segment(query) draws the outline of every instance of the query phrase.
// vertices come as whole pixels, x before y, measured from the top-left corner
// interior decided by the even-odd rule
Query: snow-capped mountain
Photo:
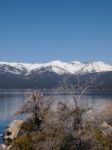
[[[46,63],[41,64],[37,63],[32,64],[26,63],[14,63],[4,62],[0,62],[0,73],[2,72],[6,72],[16,74],[20,74],[29,75],[31,73],[37,71],[35,72],[39,71],[44,68],[44,70],[45,70],[56,73],[60,75],[65,74],[76,74],[80,73],[81,74],[97,72],[101,72],[112,71],[112,65],[107,64],[103,62],[97,61],[98,62],[81,63],[77,61],[69,62],[70,63],[60,61],[58,60],[54,61],[53,61]]]
[[[98,61],[96,62],[82,63],[77,61],[69,62],[69,63],[56,60],[57,61],[53,61],[46,63],[41,64],[37,63],[32,64],[26,63],[14,63],[4,62],[0,62],[0,89],[6,88],[4,89],[21,88],[54,88],[58,86],[59,86],[60,82],[61,84],[65,78],[69,79],[70,83],[75,81],[76,79],[77,81],[77,74],[80,74],[80,79],[84,84],[83,79],[85,80],[86,76],[88,79],[88,76],[98,75],[98,83],[101,79],[101,81],[104,81],[104,86],[100,87],[101,88],[112,89],[112,65],[107,64],[103,62]]]
[[[101,72],[112,71],[112,65],[109,65],[103,62],[99,61],[95,62],[89,63],[85,63],[83,67],[81,68],[80,72],[85,73],[90,73],[97,72]]]

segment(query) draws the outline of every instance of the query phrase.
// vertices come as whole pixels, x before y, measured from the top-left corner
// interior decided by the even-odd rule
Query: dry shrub
[[[28,135],[21,136],[19,137],[14,141],[11,149],[14,150],[60,150],[60,149],[63,145],[64,138],[65,136],[64,132],[61,131],[63,130],[57,130],[51,129],[53,130],[47,130],[39,132],[35,132]]]
[[[12,146],[10,150],[111,150],[112,146],[112,136],[110,135],[104,136],[100,129],[99,128],[99,116],[98,116],[97,120],[93,120],[89,122],[90,121],[87,122],[83,120],[83,114],[84,114],[90,109],[81,107],[75,102],[75,104],[71,110],[66,104],[60,103],[59,104],[56,111],[52,111],[51,107],[50,109],[51,104],[47,101],[47,104],[45,101],[44,96],[40,97],[38,96],[42,96],[38,93],[35,94],[37,95],[33,95],[33,101],[31,98],[30,102],[25,105],[26,110],[22,109],[23,112],[30,112],[29,118],[25,120],[21,128],[21,130],[18,137],[13,142]],[[103,114],[102,117],[106,119],[106,116],[110,116],[111,108],[110,110],[108,106],[108,111],[105,111],[108,113]],[[40,124],[37,129],[36,119],[40,118],[39,119],[41,118],[41,124]],[[103,120],[101,119],[101,124]]]

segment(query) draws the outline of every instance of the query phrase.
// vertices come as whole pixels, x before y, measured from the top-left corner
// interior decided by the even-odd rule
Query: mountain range
[[[26,88],[54,88],[58,86],[60,82],[62,82],[65,78],[69,79],[69,81],[73,82],[75,81],[77,76],[80,76],[81,79],[85,78],[89,76],[98,75],[97,81],[103,81],[103,85],[100,85],[99,88],[107,89],[112,89],[112,65],[99,61],[94,62],[90,62],[82,63],[78,61],[69,62],[64,62],[57,60],[42,64],[36,63],[33,64],[25,63],[3,62],[0,62],[0,88],[3,89],[7,89]]]

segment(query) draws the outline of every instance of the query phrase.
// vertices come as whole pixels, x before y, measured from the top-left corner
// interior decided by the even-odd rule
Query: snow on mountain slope
[[[36,63],[32,64],[26,63],[14,63],[4,62],[0,62],[0,66],[1,70],[0,71],[9,72],[16,73],[14,74],[19,74],[24,73],[26,75],[30,74],[33,70],[33,72],[36,71],[40,70],[42,68],[46,69],[46,70],[54,72],[58,74],[66,74],[64,73],[71,74],[82,73],[82,74],[84,73],[99,72],[112,71],[112,65],[109,65],[103,62],[97,61],[98,62],[85,63],[81,63],[77,61],[69,62],[71,63],[64,62],[57,60],[56,61],[52,61],[47,63],[40,64]]]
[[[56,60],[57,61],[53,61],[45,64],[47,65],[45,66],[52,66],[53,69],[55,67],[53,66],[63,69],[61,70],[65,70],[66,73],[75,74],[79,69],[80,71],[80,68],[84,65],[82,64],[72,63],[68,63]]]
[[[99,72],[112,71],[112,65],[105,64],[104,62],[98,61],[97,62],[87,63],[85,63],[84,67],[81,68],[80,72],[85,73]]]

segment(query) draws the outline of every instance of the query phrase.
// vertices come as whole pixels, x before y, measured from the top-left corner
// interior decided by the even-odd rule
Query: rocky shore
[[[14,121],[10,123],[8,128],[6,128],[3,134],[3,142],[5,143],[1,144],[0,145],[0,150],[10,150],[11,146],[11,142],[17,137],[20,131],[22,123],[23,123],[23,120],[14,120]],[[104,135],[108,134],[112,134],[112,126],[107,123],[108,122],[103,122],[100,127],[100,129]]]
[[[3,134],[3,141],[4,143],[0,145],[0,150],[9,150],[11,146],[10,144],[18,135],[21,128],[21,126],[23,122],[23,120],[14,120],[14,121],[10,123],[8,128],[6,128]]]

